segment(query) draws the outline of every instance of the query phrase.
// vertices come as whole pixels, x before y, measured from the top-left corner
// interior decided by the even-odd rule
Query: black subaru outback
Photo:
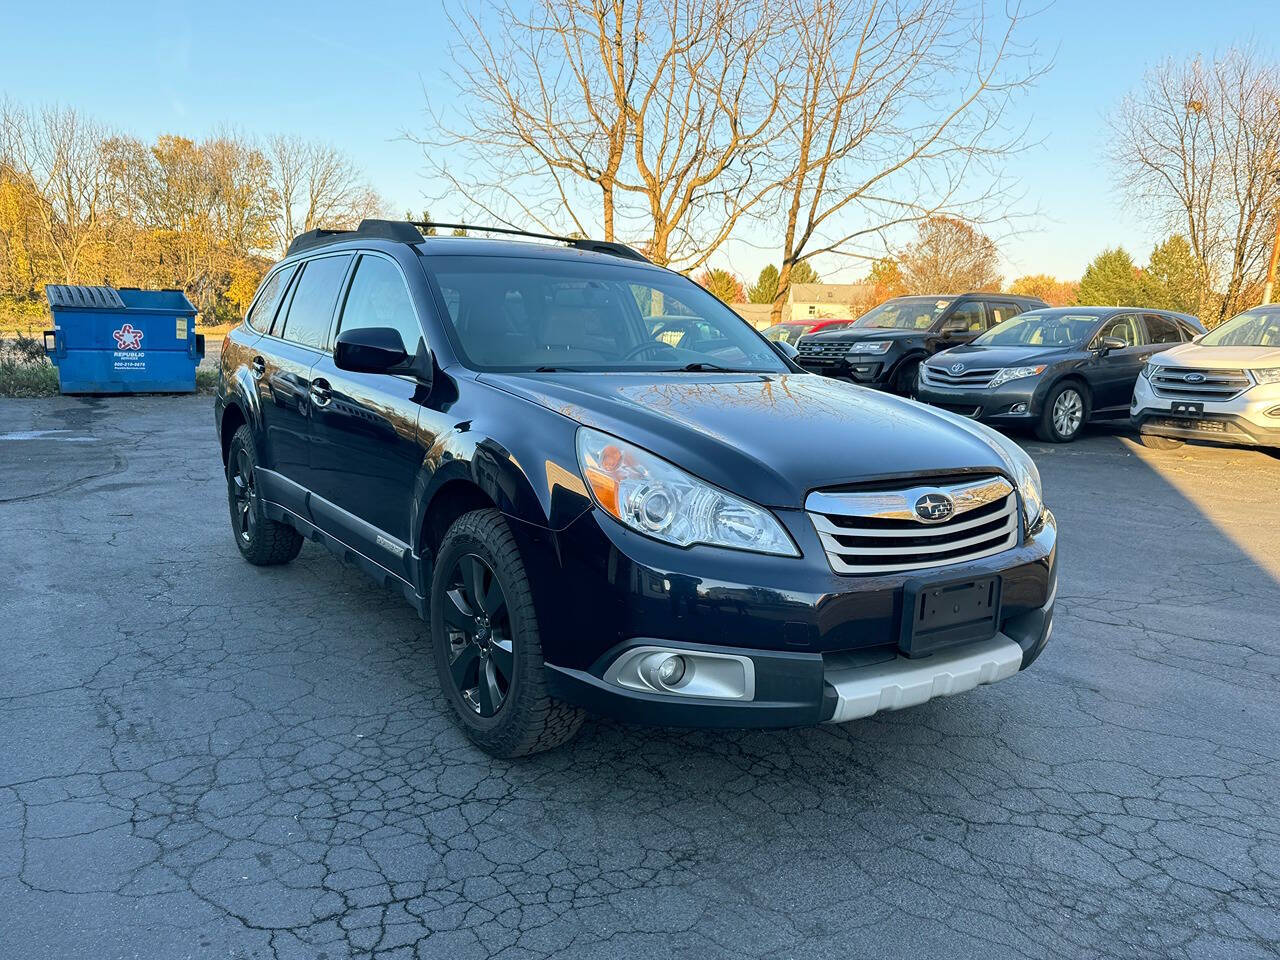
[[[400,591],[424,617],[443,689],[467,734],[488,752],[509,757],[552,747],[572,737],[587,710],[658,725],[774,727],[850,720],[1003,679],[1032,663],[1049,640],[1056,583],[1056,524],[1042,500],[1037,468],[1020,448],[986,428],[950,414],[804,372],[704,289],[621,245],[581,240],[426,237],[410,223],[366,220],[357,231],[304,233],[263,281],[244,322],[224,342],[215,407],[235,543],[251,564],[287,563],[310,538]]]

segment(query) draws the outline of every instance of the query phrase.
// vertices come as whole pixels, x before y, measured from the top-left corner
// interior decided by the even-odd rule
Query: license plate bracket
[[[989,639],[997,633],[1000,614],[1002,579],[998,576],[940,581],[909,580],[904,587],[899,649],[907,656],[913,658],[927,656],[939,650],[959,644]]]
[[[1203,402],[1173,401],[1171,408],[1171,413],[1179,416],[1190,417],[1195,417],[1203,414],[1204,405]]]

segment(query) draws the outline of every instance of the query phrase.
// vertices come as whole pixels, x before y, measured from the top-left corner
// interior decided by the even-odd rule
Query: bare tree
[[[1114,146],[1112,157],[1123,189],[1133,202],[1165,229],[1186,236],[1196,260],[1203,264],[1206,280],[1199,312],[1211,326],[1247,306],[1266,268],[1271,226],[1280,191],[1274,172],[1280,169],[1280,67],[1247,49],[1233,49],[1208,63],[1198,57],[1183,63],[1167,61],[1148,72],[1141,86],[1123,99],[1110,120]]]
[[[384,205],[380,197],[364,180],[359,170],[349,157],[334,147],[295,136],[279,135],[269,139],[265,151],[271,167],[271,187],[275,194],[276,206],[273,228],[277,248],[283,251],[297,234],[311,229],[355,227],[362,218],[378,215]]]
[[[89,245],[103,237],[110,179],[108,161],[101,147],[106,135],[104,128],[72,109],[56,106],[24,110],[6,102],[0,106],[0,164],[7,176],[29,189],[37,224],[43,240],[56,259],[62,279],[69,283],[79,279],[81,264]]]
[[[955,218],[936,216],[922,221],[918,224],[916,241],[905,248],[898,258],[900,278],[907,293],[928,294],[970,290],[1000,290],[999,252],[992,240],[971,225]]]
[[[504,0],[481,8],[467,6],[455,18],[454,68],[449,103],[459,104],[464,116],[451,123],[428,99],[434,130],[420,138],[429,168],[475,206],[503,223],[535,224],[549,231],[567,220],[575,234],[589,235],[599,223],[607,240],[624,231],[635,235],[653,260],[690,269],[703,265],[741,218],[759,206],[777,184],[759,176],[779,117],[780,25],[761,4],[740,0],[686,0],[647,3],[643,0],[540,0],[527,15]]]
[[[1015,41],[1024,17],[1016,3],[997,16],[980,4],[971,6],[947,0],[787,0],[788,41],[800,50],[793,73],[778,80],[788,99],[787,162],[783,194],[783,258],[772,318],[780,320],[795,266],[821,254],[838,253],[874,260],[877,254],[864,245],[896,227],[940,214],[961,215],[970,220],[1006,216],[1008,193],[998,174],[997,162],[1022,146],[1022,131],[1006,129],[1005,117],[1010,100],[1033,83],[1040,73],[1035,54]]]

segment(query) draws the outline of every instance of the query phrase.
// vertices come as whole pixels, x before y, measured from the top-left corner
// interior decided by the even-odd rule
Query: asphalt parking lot
[[[774,732],[685,732],[592,722],[569,748],[518,762],[497,762],[472,749],[447,718],[419,621],[408,607],[310,543],[293,566],[256,570],[241,561],[232,542],[208,398],[0,400],[0,656],[0,954],[17,958],[109,958],[600,957],[1260,957],[1280,954],[1280,458],[1205,447],[1155,453],[1105,431],[1062,449],[1030,444],[1061,526],[1061,578],[1055,639],[1032,670],[997,686],[845,726]]]

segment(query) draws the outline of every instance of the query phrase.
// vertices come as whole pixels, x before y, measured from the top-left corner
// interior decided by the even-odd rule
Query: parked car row
[[[1090,421],[1131,421],[1149,446],[1173,446],[1189,438],[1258,445],[1280,445],[1280,307],[1259,307],[1234,318],[1208,334],[1196,317],[1171,311],[1128,307],[1052,307],[986,294],[967,294],[956,297],[903,297],[888,301],[858,320],[851,329],[800,339],[795,359],[811,371],[897,392],[972,419],[1002,427],[1027,427],[1048,442],[1071,442]],[[963,330],[956,318],[978,318]]]

